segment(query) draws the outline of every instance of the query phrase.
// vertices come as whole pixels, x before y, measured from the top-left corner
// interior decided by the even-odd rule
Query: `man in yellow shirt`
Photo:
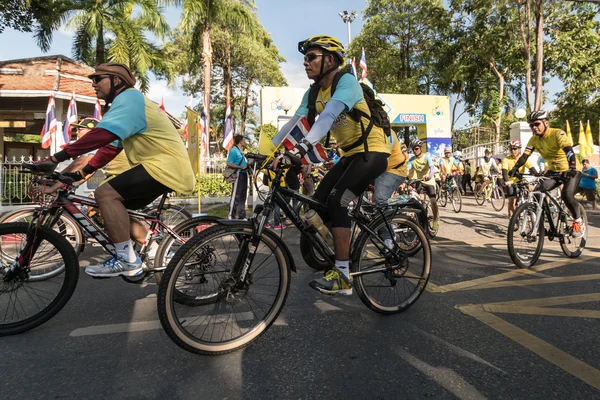
[[[508,217],[510,218],[514,213],[516,206],[516,191],[514,185],[520,180],[516,177],[509,177],[508,174],[516,164],[519,157],[522,146],[521,142],[518,140],[512,140],[509,147],[510,154],[503,159],[501,165],[503,177],[506,187],[506,196],[508,199]],[[537,171],[529,159],[527,160],[523,166],[518,170],[519,175],[525,173],[525,168],[529,169],[530,173],[537,174]]]
[[[439,212],[436,199],[436,184],[434,178],[434,164],[429,154],[422,153],[422,143],[420,140],[416,140],[412,145],[414,155],[408,161],[409,179],[417,179],[421,181],[425,193],[430,199],[433,216],[433,230],[437,231],[439,228]]]
[[[581,217],[578,203],[574,196],[578,189],[579,182],[581,178],[581,172],[577,171],[576,156],[565,132],[559,129],[549,128],[549,112],[542,110],[529,113],[528,122],[533,133],[523,154],[509,173],[512,178],[523,165],[534,151],[538,151],[545,161],[546,169],[545,176],[552,178],[544,181],[541,185],[544,192],[557,187],[564,183],[560,196],[571,213],[574,220],[571,231],[573,237],[582,237],[586,228]]]

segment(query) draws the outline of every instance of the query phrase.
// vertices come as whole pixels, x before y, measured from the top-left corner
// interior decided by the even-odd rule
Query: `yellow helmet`
[[[309,38],[298,43],[298,51],[305,55],[307,51],[311,48],[318,47],[323,49],[334,54],[337,58],[341,66],[345,64],[345,56],[346,52],[341,42],[336,38],[331,36],[325,35],[316,35]]]

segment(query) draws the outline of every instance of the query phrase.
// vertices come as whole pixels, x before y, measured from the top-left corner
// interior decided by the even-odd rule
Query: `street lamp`
[[[339,16],[342,18],[343,22],[347,24],[348,40],[348,46],[351,40],[351,35],[350,24],[355,20],[356,16],[356,12],[357,11],[353,10],[349,13],[347,10],[343,10],[345,11],[339,13]]]
[[[282,109],[284,110],[286,115],[287,115],[288,111],[290,111],[292,107],[292,102],[291,100],[286,98],[282,100],[281,105]]]
[[[526,111],[524,109],[520,108],[518,109],[517,109],[515,113],[515,117],[518,119],[521,119],[525,117],[526,113]]]

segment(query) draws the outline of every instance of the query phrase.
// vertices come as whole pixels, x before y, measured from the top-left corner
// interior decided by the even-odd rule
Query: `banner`
[[[199,141],[198,118],[198,114],[194,111],[187,107],[187,116],[188,126],[187,130],[188,134],[188,153],[193,170],[195,175],[199,173]]]

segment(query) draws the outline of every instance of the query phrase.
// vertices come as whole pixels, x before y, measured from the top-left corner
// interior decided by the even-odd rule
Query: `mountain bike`
[[[529,200],[517,207],[510,220],[508,228],[507,243],[510,256],[513,262],[520,268],[528,268],[534,265],[540,257],[543,247],[545,236],[551,241],[557,238],[564,254],[571,258],[579,257],[585,248],[588,222],[584,208],[579,203],[578,205],[583,221],[582,225],[583,235],[576,239],[572,234],[572,225],[573,219],[570,212],[563,201],[552,194],[551,190],[545,191],[538,185]],[[545,177],[535,177],[531,183],[539,183],[547,179],[551,179],[565,183],[569,180],[559,176]]]
[[[292,197],[312,209],[326,211],[326,206],[313,198],[296,193],[280,186],[284,167],[278,163],[273,182],[263,205],[256,206],[253,217],[248,221],[224,221],[193,237],[177,251],[169,263],[159,286],[157,304],[161,323],[167,334],[177,345],[191,352],[212,355],[228,353],[244,347],[257,339],[272,325],[284,306],[290,287],[290,271],[296,271],[294,261],[287,246],[275,232],[264,228],[275,203],[279,206],[303,235],[307,236],[313,245],[333,268],[334,262],[333,250],[313,226],[301,218],[288,203],[287,198]],[[429,278],[431,263],[431,249],[427,238],[420,226],[409,218],[394,214],[393,209],[380,208],[376,219],[365,218],[358,211],[351,214],[351,219],[361,229],[350,254],[351,264],[350,269],[356,291],[362,302],[372,310],[384,314],[394,314],[405,310],[415,303],[424,290]],[[408,245],[398,240],[393,241],[393,248],[386,247],[379,233],[384,228],[395,239],[400,232],[412,235],[415,239]],[[199,280],[200,275],[209,282]]]
[[[462,208],[462,196],[459,188],[455,181],[455,173],[451,174],[453,175],[448,174],[445,182],[441,184],[438,197],[438,202],[440,206],[445,207],[449,199],[451,203],[455,213],[459,213]]]
[[[115,247],[104,230],[89,217],[81,211],[80,206],[97,207],[96,201],[92,198],[75,195],[73,180],[57,172],[46,174],[46,178],[64,183],[64,187],[56,192],[54,199],[37,209],[29,222],[0,224],[0,336],[20,333],[34,328],[44,323],[58,313],[68,301],[75,290],[79,274],[79,264],[75,250],[70,242],[55,230],[63,215],[68,215],[78,229],[93,237],[110,255],[116,256]],[[179,230],[181,234],[161,221],[159,217],[167,197],[165,193],[158,204],[156,214],[146,214],[139,211],[127,210],[129,217],[146,221],[150,227],[145,242],[138,251],[143,263],[143,272],[135,276],[121,276],[128,283],[141,283],[151,278],[159,277],[167,262],[181,244],[195,232],[203,229],[203,225],[214,225],[210,220],[184,221],[185,226]],[[163,237],[158,247],[157,254],[152,260],[149,253],[152,242],[167,234],[172,240],[167,240]],[[33,169],[33,165],[23,164],[23,167]]]
[[[424,216],[427,220],[427,224],[426,233],[428,237],[432,238],[436,236],[438,232],[438,229],[434,229],[433,223],[434,219],[430,200],[428,196],[425,192],[423,188],[423,184],[421,180],[416,179],[407,181],[403,191],[404,194],[418,201],[422,204],[422,207],[425,211]]]
[[[475,198],[478,205],[483,205],[486,200],[491,202],[492,206],[496,211],[500,211],[503,209],[505,202],[505,197],[504,192],[501,187],[497,183],[496,176],[492,175],[485,178],[483,183],[477,183],[475,189]]]

